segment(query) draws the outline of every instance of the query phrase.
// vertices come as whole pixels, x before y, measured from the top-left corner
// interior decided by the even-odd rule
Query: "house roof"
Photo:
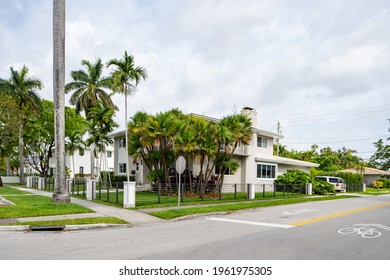
[[[390,175],[390,172],[378,169],[366,167],[363,170],[362,174],[365,175]],[[362,173],[359,171],[355,169],[357,168],[349,168],[351,169],[347,169],[338,171],[338,172],[351,173]]]
[[[257,157],[254,159],[258,162],[265,162],[281,164],[293,165],[303,167],[317,167],[320,165],[315,163],[303,161],[292,159],[282,157],[274,156],[270,158]]]

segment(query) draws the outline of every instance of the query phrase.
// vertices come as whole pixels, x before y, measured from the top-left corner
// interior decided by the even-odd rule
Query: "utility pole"
[[[277,151],[276,155],[279,156],[279,138],[277,138]],[[280,121],[278,121],[277,124],[277,133],[280,134]]]

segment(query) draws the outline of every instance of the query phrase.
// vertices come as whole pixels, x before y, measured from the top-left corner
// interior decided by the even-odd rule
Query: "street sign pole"
[[[181,175],[184,171],[186,167],[186,161],[184,157],[183,156],[179,156],[176,162],[176,170],[179,175],[179,179],[178,194],[178,211],[180,211],[180,207],[181,191]]]

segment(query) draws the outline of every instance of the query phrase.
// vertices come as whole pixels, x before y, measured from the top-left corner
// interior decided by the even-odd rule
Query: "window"
[[[267,148],[267,138],[259,136],[257,138],[257,146],[263,148]]]
[[[81,166],[79,168],[79,174],[84,174],[84,168],[85,167]]]
[[[120,138],[119,141],[119,148],[122,148],[126,147],[126,143],[125,138]]]
[[[263,164],[258,164],[257,167],[257,178],[275,179],[275,173],[276,175],[275,169],[276,171],[276,167],[275,165]]]
[[[226,168],[225,172],[223,173],[226,175],[234,175],[233,171],[232,173],[230,168]],[[215,169],[215,174],[220,174],[220,173],[222,169],[220,166],[216,166]]]
[[[136,162],[136,171],[139,171],[139,164],[140,166],[139,162]]]
[[[119,163],[119,173],[126,173],[126,163]]]
[[[107,151],[107,158],[111,158],[112,156],[112,151]]]

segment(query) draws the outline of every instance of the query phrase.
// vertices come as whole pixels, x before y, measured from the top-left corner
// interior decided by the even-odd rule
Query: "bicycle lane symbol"
[[[386,231],[390,231],[390,227],[385,226],[380,224],[355,224],[351,227],[348,227],[338,230],[338,234],[342,234],[359,235],[364,238],[376,238],[382,235],[382,233],[379,229],[385,230]]]

